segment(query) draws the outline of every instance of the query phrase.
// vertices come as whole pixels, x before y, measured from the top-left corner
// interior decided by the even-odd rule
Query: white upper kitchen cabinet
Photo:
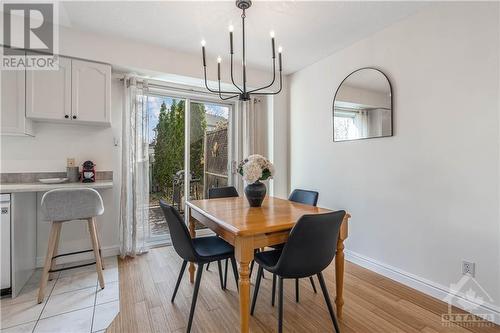
[[[71,116],[71,59],[62,57],[59,57],[59,70],[26,70],[26,88],[27,92],[26,105],[26,113],[28,117],[37,120],[69,120]]]
[[[82,122],[109,125],[111,121],[111,109],[110,105],[111,93],[111,66],[106,64],[97,63],[73,59],[72,62],[72,118]]]
[[[1,98],[0,121],[0,135],[33,135],[32,125],[31,120],[26,118],[25,107],[25,71],[4,70],[0,71],[1,87]]]

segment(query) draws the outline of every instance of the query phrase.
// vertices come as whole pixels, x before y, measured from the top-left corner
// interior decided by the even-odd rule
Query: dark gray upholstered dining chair
[[[300,189],[293,190],[288,199],[291,201],[309,205],[316,206],[318,201],[319,193],[315,191]],[[275,300],[276,280],[276,276],[273,275],[272,300],[272,306],[274,306]],[[296,279],[295,282],[296,302],[299,302],[299,279]],[[314,292],[314,293],[318,293],[312,276],[310,276],[309,279]],[[278,249],[282,249],[285,244],[281,244],[274,246],[271,248]]]
[[[191,328],[204,265],[214,261],[220,261],[226,259],[230,259],[233,268],[233,272],[237,285],[238,275],[233,246],[217,236],[191,238],[187,227],[179,213],[175,208],[160,199],[160,204],[166,219],[168,225],[173,246],[177,253],[183,260],[180,272],[172,295],[171,302],[174,302],[181,280],[188,262],[195,262],[198,266],[193,295],[187,328],[187,332],[190,332]]]
[[[259,266],[251,308],[251,316],[254,312],[263,271],[264,269],[278,276],[278,288],[279,292],[278,299],[279,313],[278,332],[282,333],[283,327],[283,280],[303,278],[317,275],[336,333],[340,332],[323,276],[322,271],[330,265],[336,253],[336,247],[331,244],[336,244],[343,219],[346,211],[338,211],[324,214],[306,215],[301,217],[291,231],[288,239],[283,248],[257,253],[255,259]]]

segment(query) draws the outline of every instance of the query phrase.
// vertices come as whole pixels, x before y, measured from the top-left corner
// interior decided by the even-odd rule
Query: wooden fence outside
[[[208,188],[227,186],[228,182],[228,131],[226,127],[221,129],[218,129],[205,133],[204,158],[204,178],[203,185],[205,197],[208,197]]]

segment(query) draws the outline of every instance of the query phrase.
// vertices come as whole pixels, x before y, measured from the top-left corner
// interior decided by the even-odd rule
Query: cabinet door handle
[[[73,119],[77,119],[77,116],[75,115],[72,116]]]
[[[67,115],[63,116],[67,119],[69,118],[69,115]]]

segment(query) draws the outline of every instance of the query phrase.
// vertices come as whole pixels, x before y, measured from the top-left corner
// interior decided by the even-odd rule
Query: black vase
[[[245,194],[248,201],[251,207],[259,207],[261,206],[266,194],[266,188],[265,184],[264,184],[259,181],[256,182],[252,184],[248,184],[245,188]]]

